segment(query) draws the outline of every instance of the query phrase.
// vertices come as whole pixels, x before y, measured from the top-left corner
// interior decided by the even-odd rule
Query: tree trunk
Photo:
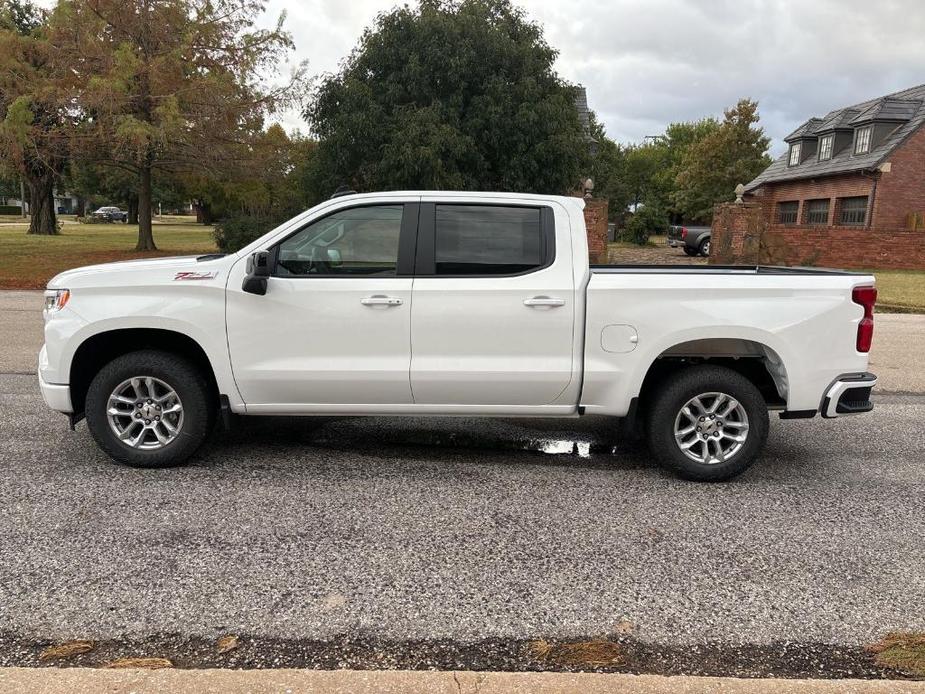
[[[128,200],[127,223],[130,224],[138,224],[138,200],[137,196],[131,195]]]
[[[82,197],[78,196],[77,198],[76,215],[78,217],[84,217],[86,213],[86,199]]]
[[[196,215],[196,222],[202,224],[209,225],[213,223],[213,216],[211,206],[209,203],[200,201],[194,204]]]
[[[43,175],[35,176],[29,176],[27,181],[30,191],[30,206],[31,218],[28,234],[39,235],[58,235],[57,221],[55,212],[53,191],[54,185],[54,180],[52,175],[43,171]]]
[[[139,184],[138,201],[138,241],[135,251],[150,251],[157,250],[154,242],[152,228],[152,212],[151,205],[152,193],[151,166],[149,162],[145,162],[141,167]]]

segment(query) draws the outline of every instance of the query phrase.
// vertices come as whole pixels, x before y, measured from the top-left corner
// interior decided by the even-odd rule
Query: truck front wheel
[[[198,449],[209,433],[214,407],[207,382],[194,365],[179,356],[161,351],[146,350],[129,353],[116,358],[101,369],[90,384],[85,403],[86,418],[90,432],[100,448],[116,461],[130,466],[149,468],[169,467],[182,464]]]
[[[769,419],[767,405],[756,386],[736,371],[719,366],[695,366],[672,374],[661,382],[648,410],[647,427],[650,450],[659,461],[685,478],[698,481],[723,481],[740,474],[751,465],[764,446],[768,433]]]

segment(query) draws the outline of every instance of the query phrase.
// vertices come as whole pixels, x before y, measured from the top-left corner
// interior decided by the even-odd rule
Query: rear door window
[[[533,207],[461,205],[437,204],[436,209],[434,235],[435,275],[507,275],[525,273],[547,265],[547,252],[541,221],[541,209]]]

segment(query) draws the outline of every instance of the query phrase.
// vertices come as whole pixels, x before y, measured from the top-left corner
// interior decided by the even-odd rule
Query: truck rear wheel
[[[90,432],[101,449],[117,462],[136,467],[153,468],[176,466],[184,463],[203,443],[214,420],[214,406],[207,382],[197,368],[181,357],[166,352],[148,350],[129,353],[116,358],[101,369],[90,384],[85,403],[86,418]]]
[[[685,369],[662,381],[647,413],[647,428],[650,451],[660,462],[686,479],[701,481],[723,481],[740,474],[751,465],[764,446],[768,432],[769,420],[767,406],[757,387],[735,370],[717,366],[698,366]]]

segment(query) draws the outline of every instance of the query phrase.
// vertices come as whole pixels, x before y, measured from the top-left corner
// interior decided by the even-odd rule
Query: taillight
[[[682,240],[686,239],[688,232],[687,228],[682,226],[681,231],[681,238]]]
[[[852,301],[862,306],[864,310],[864,315],[858,325],[856,347],[858,352],[866,353],[870,351],[872,342],[874,324],[873,315],[873,311],[877,296],[877,291],[875,287],[865,286],[867,287],[854,287],[852,294]]]

